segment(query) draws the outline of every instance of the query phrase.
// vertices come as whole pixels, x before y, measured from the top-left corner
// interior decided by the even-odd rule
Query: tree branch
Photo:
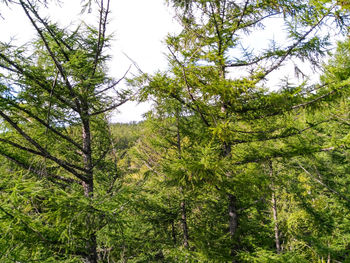
[[[78,178],[82,180],[86,180],[86,176],[83,175],[79,173],[70,166],[72,165],[67,165],[67,163],[55,157],[50,154],[36,141],[22,130],[13,120],[2,111],[0,109],[0,116],[7,122],[25,139],[41,152],[42,155],[50,159],[66,170],[71,173]],[[84,168],[79,168],[79,170],[85,171]]]

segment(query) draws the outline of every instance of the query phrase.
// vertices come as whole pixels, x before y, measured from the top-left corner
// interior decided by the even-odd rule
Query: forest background
[[[93,16],[98,23],[87,20],[63,28],[44,13],[47,7],[59,3],[54,1],[3,0],[1,5],[20,9],[37,36],[24,45],[19,45],[14,41],[0,43],[0,156],[0,258],[2,262],[317,262],[350,262],[349,207],[349,102],[350,44],[347,38],[349,22],[349,4],[345,1],[240,0],[176,0],[168,1],[181,30],[165,37],[168,67],[155,72],[145,72],[132,60],[136,73],[114,78],[109,75],[111,37],[108,32],[111,3],[107,0],[81,2],[81,9],[85,17]],[[112,124],[110,118],[112,112],[131,100],[153,102],[144,122],[131,124]],[[255,34],[265,34],[273,23],[283,25],[283,32],[267,41],[260,41]],[[283,78],[284,72],[293,73],[294,79]],[[342,39],[334,50],[334,39]]]

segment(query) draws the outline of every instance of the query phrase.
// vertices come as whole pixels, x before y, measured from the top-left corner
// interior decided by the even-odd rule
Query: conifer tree
[[[0,145],[0,155],[11,163],[1,172],[1,195],[0,214],[5,223],[1,236],[6,239],[1,255],[1,262],[25,262],[29,259],[44,262],[75,262],[79,259],[85,262],[94,263],[106,256],[110,251],[100,234],[112,224],[114,229],[118,220],[112,212],[110,200],[114,198],[114,184],[118,176],[118,172],[110,155],[112,147],[106,114],[128,100],[128,92],[120,90],[111,96],[119,81],[108,76],[106,64],[109,58],[105,50],[108,46],[110,38],[107,33],[108,16],[110,12],[110,1],[89,1],[85,4],[98,11],[99,19],[96,27],[82,23],[75,29],[63,28],[40,15],[43,8],[49,3],[45,1],[18,0],[5,3],[19,6],[37,34],[36,38],[23,46],[16,46],[12,43],[0,43],[0,66],[1,70],[0,113],[1,124]]]
[[[316,105],[345,87],[345,83],[331,87],[329,82],[322,84],[329,89],[323,89],[321,85],[309,85],[305,83],[295,86],[284,84],[282,89],[275,91],[265,85],[270,76],[285,64],[298,60],[307,61],[315,65],[326,52],[329,45],[328,36],[323,35],[323,28],[328,27],[334,20],[340,26],[339,30],[347,26],[346,11],[337,2],[301,1],[195,1],[175,1],[168,1],[176,8],[178,20],[182,27],[182,32],[176,35],[170,35],[166,40],[169,51],[169,72],[159,73],[154,76],[144,76],[144,95],[155,98],[161,103],[170,98],[183,106],[183,116],[196,121],[199,133],[188,131],[189,140],[198,146],[199,151],[193,150],[192,180],[214,184],[221,203],[227,207],[225,216],[228,238],[221,242],[222,247],[229,247],[230,252],[222,252],[224,258],[233,262],[240,262],[240,251],[252,249],[249,242],[245,242],[244,237],[248,237],[243,223],[246,207],[256,207],[269,191],[266,183],[268,179],[254,180],[254,173],[270,160],[279,157],[291,157],[320,151],[321,147],[305,137],[299,135],[319,125],[309,114],[307,119],[299,119],[298,114],[303,114],[304,110]],[[245,34],[254,36],[254,32],[261,30],[273,19],[282,23],[285,28],[286,37],[271,42],[255,51],[245,43]],[[257,196],[251,193],[259,186],[262,191],[255,192]],[[244,189],[239,188],[245,184]]]

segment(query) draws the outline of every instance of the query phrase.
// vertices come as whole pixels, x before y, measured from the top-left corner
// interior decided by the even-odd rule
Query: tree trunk
[[[238,217],[236,205],[236,197],[233,195],[232,194],[228,194],[229,203],[228,205],[229,225],[229,232],[231,240],[231,252],[232,262],[237,262],[235,258],[236,254],[235,236],[238,226]]]
[[[272,194],[272,208],[273,212],[274,228],[275,238],[276,250],[277,254],[279,254],[281,253],[280,236],[279,230],[278,217],[277,206],[277,202],[276,197],[274,191]]]
[[[273,215],[274,225],[274,229],[275,241],[276,251],[278,255],[279,253],[280,255],[281,251],[280,234],[278,220],[277,201],[275,193],[275,189],[273,177],[273,170],[272,161],[269,161],[270,176],[271,180],[272,199],[271,199]]]
[[[233,263],[237,262],[236,259],[236,253],[237,247],[235,237],[236,231],[237,233],[238,223],[237,202],[236,196],[233,196],[235,195],[229,193],[228,196],[228,206],[229,226],[229,233],[231,241],[231,249],[230,253],[232,260]],[[225,157],[231,155],[231,144],[229,143],[224,142],[223,145],[223,154]],[[224,113],[226,110],[225,104],[223,108]]]
[[[87,215],[86,220],[86,225],[88,232],[88,234],[86,244],[86,257],[84,260],[85,263],[97,263],[98,258],[97,249],[97,243],[95,231],[94,226],[95,224],[94,219],[94,215],[90,213],[90,214]],[[91,180],[91,181],[87,183],[85,182],[83,183],[84,191],[84,195],[92,200],[93,196],[93,180]]]
[[[183,188],[181,187],[180,186],[180,191],[182,195],[182,200],[180,205],[181,207],[181,217],[183,233],[183,245],[187,250],[189,247],[189,242],[188,244],[189,237],[187,221],[186,210],[186,205]],[[177,142],[178,154],[178,158],[181,159],[182,157],[181,141],[180,126],[179,113],[177,112],[176,116],[177,136]]]
[[[86,173],[87,180],[83,182],[84,194],[86,197],[90,199],[91,203],[94,196],[94,181],[93,174],[92,155],[91,142],[90,121],[88,117],[87,110],[85,110],[85,116],[82,116],[82,120],[83,128],[82,126],[83,148],[84,152],[83,153],[83,157],[84,167],[87,172]],[[86,220],[86,226],[88,233],[86,244],[86,257],[84,260],[85,263],[97,263],[98,259],[97,250],[97,241],[94,226],[95,228],[95,223],[94,216],[92,212],[87,215]]]

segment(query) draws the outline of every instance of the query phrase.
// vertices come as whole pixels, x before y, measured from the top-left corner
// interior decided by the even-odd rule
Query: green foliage
[[[0,162],[0,262],[6,262],[248,262],[348,262],[350,241],[348,230],[350,222],[349,165],[349,41],[339,42],[337,51],[325,66],[320,84],[310,84],[307,80],[295,85],[281,80],[280,90],[267,86],[270,74],[282,68],[283,64],[300,60],[316,65],[328,51],[329,39],[323,31],[333,20],[341,31],[347,26],[347,3],[330,1],[242,1],[176,0],[167,2],[175,7],[177,18],[183,28],[182,33],[167,36],[169,70],[153,75],[143,74],[128,81],[130,86],[142,86],[138,97],[142,101],[153,99],[154,105],[143,123],[115,124],[108,123],[108,112],[125,102],[132,92],[120,89],[113,98],[110,92],[119,83],[106,75],[109,56],[104,51],[110,38],[104,34],[109,10],[100,7],[100,23],[97,29],[83,23],[75,30],[63,29],[40,16],[41,1],[19,1],[39,36],[26,46],[20,47],[4,43],[0,44]],[[260,49],[250,50],[245,43],[246,36],[264,29],[271,19],[277,19],[285,24],[286,38],[276,39]],[[89,9],[94,6],[93,1],[84,1],[84,8]]]
[[[309,174],[325,173],[315,169],[312,158],[318,158],[334,149],[335,144],[330,142],[330,113],[324,107],[339,105],[339,98],[348,93],[346,76],[339,82],[334,82],[334,72],[338,72],[337,65],[323,77],[322,84],[311,85],[306,81],[297,86],[282,82],[281,89],[273,91],[263,83],[273,71],[281,68],[283,63],[300,59],[317,65],[326,53],[330,38],[317,31],[328,24],[329,19],[335,18],[339,26],[347,26],[344,10],[331,6],[328,1],[243,1],[238,3],[231,1],[168,1],[177,9],[177,17],[184,30],[177,35],[168,36],[167,43],[169,50],[169,71],[152,76],[144,75],[134,80],[134,85],[143,85],[141,99],[152,98],[155,104],[148,120],[151,132],[137,148],[145,148],[138,157],[146,163],[148,180],[159,183],[159,177],[166,186],[161,185],[160,189],[177,187],[183,191],[178,197],[179,202],[188,204],[186,217],[189,234],[183,229],[181,253],[187,250],[200,262],[315,262],[328,258],[342,258],[331,245],[336,235],[335,227],[341,218],[332,213],[342,204],[337,201],[335,207],[324,207],[334,196],[325,197],[320,185],[334,193],[344,193],[332,188],[331,182],[322,180],[310,182]],[[244,34],[252,34],[264,27],[272,16],[284,21],[287,38],[285,42],[275,41],[270,45],[250,53],[244,44]],[[270,206],[271,195],[277,204]],[[278,241],[280,248],[275,248]],[[186,238],[190,241],[187,247]]]

